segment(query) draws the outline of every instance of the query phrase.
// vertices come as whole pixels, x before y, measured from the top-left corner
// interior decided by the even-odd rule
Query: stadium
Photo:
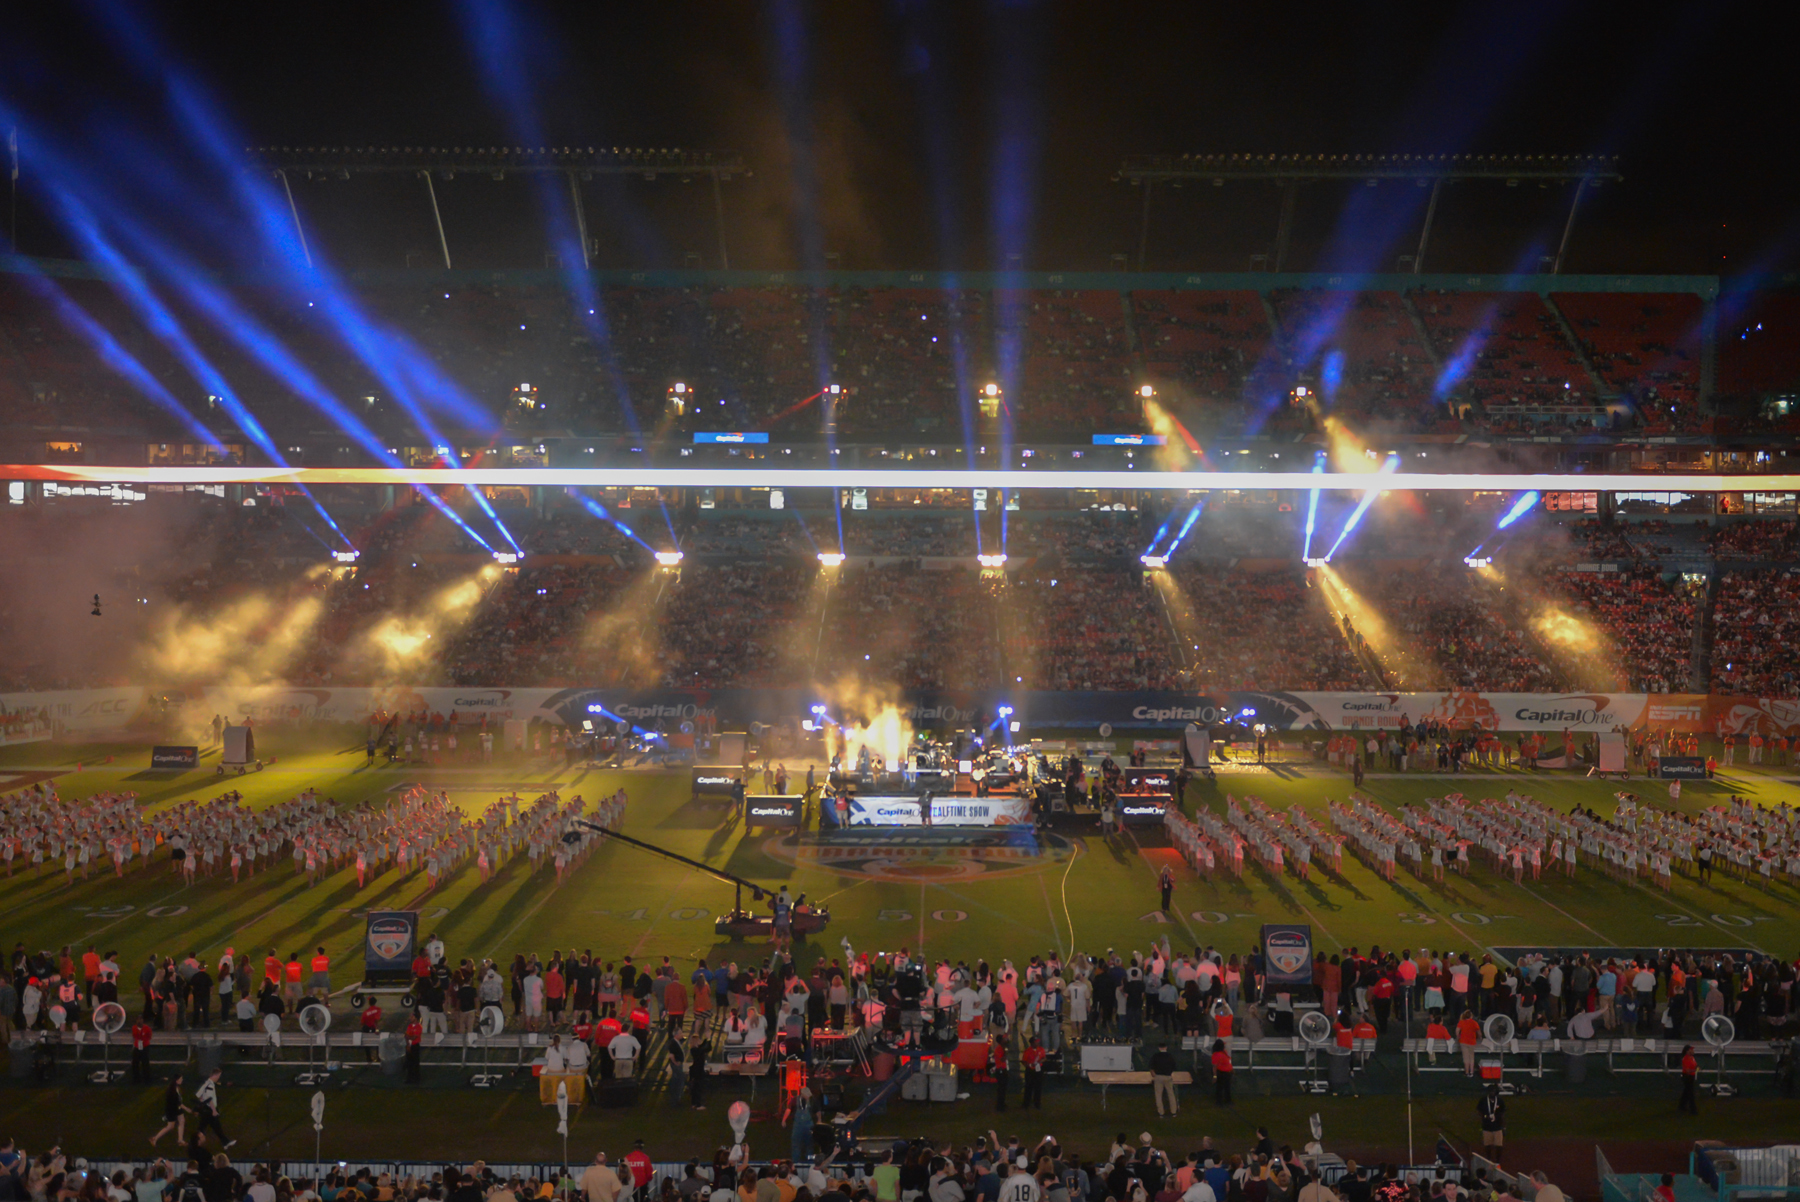
[[[1145,49],[1122,21],[1054,3],[837,12],[775,0],[638,16],[485,4],[230,27],[133,7],[9,20],[0,123],[8,128],[13,202],[0,284],[0,909],[12,955],[0,991],[0,1190],[86,1202],[695,1198],[1073,1202],[1360,1202],[1800,1195],[1794,1137],[1800,955],[1800,327],[1787,212],[1735,167],[1704,168],[1669,149],[1699,118],[1625,86],[1683,54],[1720,115],[1767,98],[1740,35],[1711,28],[1609,49],[1569,99],[1638,106],[1569,126],[1522,99],[1584,39],[1491,14],[1424,15],[1394,36],[1423,62],[1481,62],[1497,83],[1427,65],[1378,83],[1286,32],[1144,5],[1169,45]],[[1213,44],[1289,46],[1306,114],[1282,116],[1260,69],[1220,62],[1217,76],[1270,112],[1175,113],[1183,52]]]

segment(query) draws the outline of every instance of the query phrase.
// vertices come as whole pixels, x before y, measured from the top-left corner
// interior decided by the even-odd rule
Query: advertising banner
[[[1700,757],[1681,757],[1666,756],[1659,759],[1658,774],[1661,779],[1706,779],[1705,759]]]
[[[412,962],[417,952],[417,911],[371,910],[367,915],[364,951],[364,982],[371,985],[411,983],[412,978]]]
[[[1175,772],[1169,768],[1127,767],[1121,770],[1121,792],[1138,794],[1151,793],[1173,794]]]
[[[784,828],[796,829],[802,825],[802,795],[768,795],[752,794],[746,796],[744,804],[744,823],[746,828],[757,827]]]
[[[1409,693],[1222,691],[1203,693],[1160,691],[1034,691],[975,693],[903,692],[896,698],[902,718],[917,729],[946,731],[991,720],[1000,705],[1011,706],[1023,732],[1100,730],[1183,734],[1189,757],[1225,726],[1261,725],[1273,732],[1396,730],[1404,722],[1441,721],[1456,730],[1601,732],[1620,727],[1689,733],[1800,736],[1800,701],[1698,694],[1417,692]],[[691,689],[371,687],[307,688],[278,685],[209,687],[149,704],[145,689],[133,687],[0,694],[0,713],[40,714],[58,734],[121,731],[167,714],[222,715],[232,725],[364,723],[377,716],[422,714],[463,728],[503,729],[505,723],[536,721],[579,728],[583,721],[618,721],[678,738],[685,725],[693,729],[746,730],[759,723],[797,732],[826,698],[817,689]]]
[[[694,766],[691,770],[692,793],[696,797],[711,796],[734,796],[741,770],[725,766]]]
[[[152,748],[150,764],[152,769],[178,769],[185,770],[197,768],[199,763],[199,750],[197,746],[157,746]]]
[[[1029,799],[1013,797],[963,798],[963,797],[931,799],[930,822],[932,826],[993,826],[1030,824],[1032,819]],[[922,826],[921,798],[906,796],[855,796],[850,799],[847,823],[851,826]]]
[[[1263,924],[1261,937],[1263,946],[1266,978],[1270,985],[1311,985],[1313,952],[1310,926],[1303,924]]]
[[[1117,799],[1118,811],[1122,823],[1127,826],[1161,826],[1164,822],[1168,798],[1159,796],[1122,795]]]

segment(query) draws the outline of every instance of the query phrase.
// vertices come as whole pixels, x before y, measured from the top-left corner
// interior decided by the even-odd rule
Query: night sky
[[[755,174],[725,187],[732,267],[994,268],[1015,254],[1032,270],[1102,270],[1137,247],[1140,193],[1112,176],[1131,153],[1618,153],[1626,180],[1584,200],[1566,271],[1740,273],[1795,263],[1795,114],[1789,45],[1767,5],[1365,5],[896,2],[649,3],[511,7],[503,20],[519,39],[508,59],[515,118],[475,66],[467,5],[386,1],[351,5],[187,4],[135,9],[160,41],[164,69],[202,84],[244,145],[515,145],[522,110],[550,145],[683,147],[740,151]],[[0,96],[22,125],[21,249],[66,255],[70,248],[33,199],[35,143],[96,167],[111,167],[94,130],[127,128],[149,161],[183,142],[157,81],[131,65],[104,5],[12,5],[0,33]],[[1531,266],[1556,248],[1571,189],[1480,182],[1446,188],[1427,269],[1477,272]],[[312,236],[346,267],[433,265],[437,242],[419,180],[359,178],[301,183],[297,199]],[[666,177],[590,188],[587,216],[603,267],[717,266],[709,188]],[[1158,191],[1151,216],[1150,269],[1239,271],[1273,248],[1278,193],[1271,184],[1237,183]],[[1300,192],[1290,267],[1391,271],[1416,242],[1423,191],[1393,183],[1361,197],[1357,186],[1311,185]],[[458,267],[541,266],[548,245],[529,182],[462,177],[439,190]],[[223,265],[237,240],[227,226],[191,231]]]

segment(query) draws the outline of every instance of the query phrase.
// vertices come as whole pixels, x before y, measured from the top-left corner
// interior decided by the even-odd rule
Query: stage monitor
[[[199,750],[197,746],[157,746],[152,748],[151,769],[167,769],[184,770],[198,768]]]
[[[802,826],[802,811],[804,799],[803,795],[751,794],[745,796],[744,809],[744,823],[746,828],[763,827],[797,829]]]

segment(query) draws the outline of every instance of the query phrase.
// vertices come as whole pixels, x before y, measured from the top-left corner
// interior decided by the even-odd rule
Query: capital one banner
[[[908,691],[896,695],[906,720],[919,729],[949,730],[991,720],[1001,705],[1010,706],[1026,734],[1100,729],[1177,731],[1258,724],[1277,732],[1396,730],[1405,722],[1440,721],[1456,730],[1594,732],[1623,727],[1687,733],[1800,736],[1800,701],[1702,694],[1427,692],[1299,692],[1222,690],[1190,693],[1168,691],[947,693]],[[422,713],[467,727],[527,719],[578,728],[583,720],[623,720],[637,727],[674,733],[689,721],[723,730],[749,730],[753,722],[796,730],[828,696],[814,688],[753,689],[469,688],[399,686],[320,688],[271,685],[198,689],[151,707],[143,687],[0,694],[1,713],[39,713],[61,734],[121,731],[164,723],[177,711],[206,720],[219,713],[231,724],[362,723],[378,715]]]

